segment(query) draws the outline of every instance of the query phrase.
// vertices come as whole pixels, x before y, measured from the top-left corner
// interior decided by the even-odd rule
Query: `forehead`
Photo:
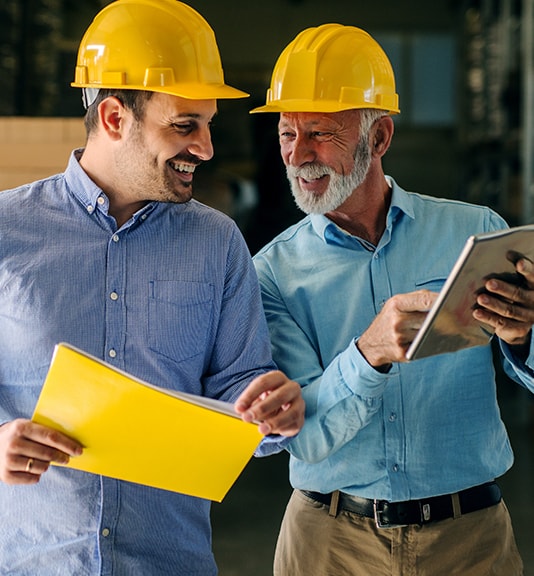
[[[172,95],[160,93],[155,93],[147,104],[147,109],[156,114],[160,114],[172,118],[196,118],[200,120],[210,121],[214,117],[217,112],[217,101],[213,99],[205,100],[197,100],[187,99]]]
[[[313,129],[319,126],[324,128],[328,128],[332,130],[356,126],[359,125],[359,110],[347,110],[343,111],[330,113],[316,112],[285,112],[280,114],[279,126],[284,128],[291,127],[303,129]]]

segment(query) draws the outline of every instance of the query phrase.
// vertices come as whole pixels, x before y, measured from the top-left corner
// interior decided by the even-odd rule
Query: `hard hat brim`
[[[397,114],[401,112],[398,108],[386,109],[382,106],[371,103],[362,103],[362,105],[355,105],[351,103],[341,103],[337,101],[330,101],[290,100],[286,100],[282,102],[272,103],[254,108],[249,112],[250,114],[259,113],[279,113],[290,112],[331,113],[354,109],[373,109],[382,110],[387,114]]]
[[[198,100],[225,99],[236,99],[249,97],[248,93],[232,87],[225,84],[221,85],[199,84],[178,84],[170,86],[157,87],[153,86],[133,85],[128,85],[120,84],[114,85],[110,84],[100,85],[97,83],[81,83],[73,82],[70,86],[80,88],[86,88],[128,90],[139,90],[163,93],[180,97],[185,99]]]

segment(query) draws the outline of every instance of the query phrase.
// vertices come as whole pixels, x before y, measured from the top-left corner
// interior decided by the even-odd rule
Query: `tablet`
[[[436,300],[406,354],[407,360],[413,360],[434,355],[452,352],[469,347],[488,344],[494,332],[493,328],[474,320],[472,313],[476,306],[477,295],[484,291],[485,282],[492,277],[500,278],[509,282],[521,284],[525,279],[515,271],[515,264],[520,258],[524,257],[534,262],[534,224],[470,236]]]

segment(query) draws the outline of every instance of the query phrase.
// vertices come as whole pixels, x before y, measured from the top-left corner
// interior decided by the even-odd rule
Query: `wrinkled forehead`
[[[358,126],[360,119],[360,110],[353,109],[330,113],[320,112],[284,112],[280,114],[279,124],[279,128],[287,128],[312,129],[319,127],[332,130],[349,127]]]

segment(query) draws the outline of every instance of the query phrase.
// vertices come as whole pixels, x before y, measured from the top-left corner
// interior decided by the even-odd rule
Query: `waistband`
[[[499,503],[502,497],[499,486],[493,481],[452,494],[400,502],[391,502],[384,500],[377,500],[362,498],[337,491],[327,494],[303,490],[299,491],[315,501],[330,507],[330,514],[334,516],[341,510],[374,519],[378,528],[390,528],[407,526],[413,524],[421,525],[439,521],[449,518],[456,518],[469,513],[484,509]]]

